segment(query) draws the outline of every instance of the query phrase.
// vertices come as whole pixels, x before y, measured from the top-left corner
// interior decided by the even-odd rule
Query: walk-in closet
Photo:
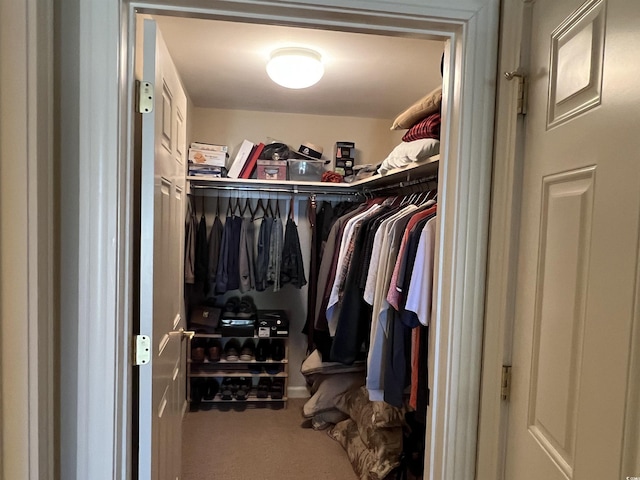
[[[433,364],[430,325],[439,320],[431,305],[438,275],[441,131],[446,135],[447,100],[443,93],[446,39],[431,35],[388,35],[143,14],[138,19],[136,44],[141,123],[141,216],[153,224],[153,249],[141,246],[141,259],[154,267],[153,304],[145,307],[166,318],[166,330],[173,330],[185,320],[178,340],[167,333],[157,358],[173,348],[175,359],[166,363],[160,404],[175,420],[157,423],[163,437],[182,434],[181,458],[169,451],[163,468],[174,469],[180,462],[184,480],[219,478],[373,478],[381,480],[422,477]],[[270,51],[288,44],[317,48],[325,62],[325,74],[316,87],[287,90],[270,82],[263,68]],[[321,456],[284,469],[290,457]],[[309,171],[292,171],[301,161]],[[242,165],[237,165],[249,143]]]

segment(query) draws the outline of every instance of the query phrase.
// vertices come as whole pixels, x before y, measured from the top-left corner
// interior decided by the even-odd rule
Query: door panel
[[[507,438],[506,480],[559,479],[596,480],[626,478],[640,473],[620,472],[623,446],[625,403],[627,397],[631,331],[638,264],[638,221],[640,217],[640,164],[636,155],[640,148],[639,124],[640,86],[635,79],[640,72],[640,65],[634,59],[640,49],[640,7],[637,2],[611,1],[570,1],[536,0],[532,6],[531,63],[527,71],[530,84],[525,143],[520,239],[512,367],[512,390]]]
[[[184,218],[184,166],[186,147],[186,96],[160,33],[152,20],[144,20],[143,79],[155,85],[154,111],[143,115],[141,194],[141,312],[140,316],[141,334],[151,336],[152,356],[150,364],[140,367],[140,387],[139,478],[143,480],[175,480],[181,477],[181,422],[185,396],[183,360],[184,344],[180,328],[185,327],[182,314]]]

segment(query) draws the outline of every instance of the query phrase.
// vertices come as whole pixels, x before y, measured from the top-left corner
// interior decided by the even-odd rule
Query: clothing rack
[[[216,191],[239,192],[245,193],[249,191],[256,192],[295,194],[308,194],[336,196],[353,196],[357,197],[362,194],[354,188],[346,186],[326,186],[316,185],[294,184],[282,186],[283,184],[270,185],[266,182],[262,182],[250,183],[245,180],[241,183],[203,181],[191,180],[191,189],[194,194],[209,196],[219,196]]]
[[[430,183],[434,184],[432,188],[437,188],[438,175],[432,175],[430,176],[407,181],[402,181],[389,185],[387,185],[371,189],[365,189],[364,192],[367,197],[377,196],[381,194],[390,195],[388,194],[399,193],[405,189],[417,186],[421,186],[425,183],[428,188]]]

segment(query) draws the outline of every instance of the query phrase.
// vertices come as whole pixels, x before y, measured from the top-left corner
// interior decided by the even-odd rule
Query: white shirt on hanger
[[[436,216],[427,221],[421,233],[418,245],[413,269],[407,294],[405,309],[415,313],[419,321],[424,325],[429,325],[431,315],[433,280],[433,273],[435,250],[436,226]]]
[[[374,215],[381,205],[375,204],[363,212],[350,219],[345,226],[340,246],[335,278],[332,287],[326,312],[326,316],[329,328],[330,335],[335,337],[340,311],[339,304],[340,296],[340,292],[343,288],[347,273],[344,267],[350,260],[351,256],[347,257],[348,246],[352,239],[357,225]]]

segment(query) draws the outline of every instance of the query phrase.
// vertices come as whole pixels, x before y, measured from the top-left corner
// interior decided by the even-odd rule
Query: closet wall
[[[282,141],[293,148],[306,141],[323,146],[325,158],[332,160],[336,141],[355,141],[357,149],[357,164],[379,164],[401,140],[404,131],[393,131],[389,129],[393,119],[381,119],[284,113],[205,108],[190,109],[189,124],[189,140],[225,144],[229,146],[230,162],[234,158],[243,138],[254,142],[275,140]],[[252,296],[259,308],[285,308],[290,316],[289,359],[289,396],[307,396],[305,379],[300,372],[300,366],[306,355],[307,339],[301,332],[306,319],[307,309],[308,285],[300,289],[287,285],[277,292],[270,288],[263,292],[252,291],[245,294]],[[198,215],[204,206],[207,223],[211,227],[219,201],[219,214],[224,218],[229,199],[234,203],[237,197],[248,198],[255,207],[258,198],[279,200],[283,219],[287,214],[291,196],[281,193],[216,191],[212,190],[205,192],[192,190]],[[308,195],[295,195],[294,212],[304,259],[305,273],[308,281],[310,251],[310,228],[307,216]],[[219,297],[220,305],[231,296],[240,295],[239,291],[233,291]],[[332,196],[326,197],[320,196],[318,200],[330,199],[336,202],[350,197]],[[258,220],[256,226],[256,234],[260,225]]]
[[[390,131],[392,119],[361,118],[341,116],[327,116],[302,114],[205,108],[194,108],[191,112],[192,138],[199,141],[229,145],[231,159],[233,159],[240,145],[245,138],[255,143],[260,142],[268,143],[269,138],[287,143],[291,148],[298,148],[300,144],[307,141],[323,147],[325,159],[333,159],[336,141],[355,141],[357,152],[356,164],[379,164],[400,141],[405,131]]]
[[[305,380],[300,371],[301,364],[306,354],[307,338],[301,332],[306,319],[307,291],[308,285],[298,289],[290,285],[286,285],[276,292],[270,287],[262,293],[254,290],[241,294],[238,290],[230,291],[223,295],[217,297],[221,306],[229,297],[249,295],[253,298],[258,308],[263,309],[286,309],[290,321],[289,336],[289,396],[306,396]],[[207,226],[211,227],[219,202],[221,219],[224,223],[227,205],[230,199],[234,205],[238,195],[242,196],[241,205],[246,197],[255,206],[259,197],[266,201],[270,196],[272,204],[277,197],[279,199],[281,215],[285,223],[290,196],[282,193],[246,192],[233,192],[208,190],[205,197],[198,190],[194,196],[197,214],[199,219],[204,204]],[[305,196],[297,196],[295,202],[294,212],[298,212],[295,218],[298,230],[304,261],[305,274],[308,282],[309,267],[310,229],[306,214],[307,202]],[[257,236],[261,220],[256,220],[255,224]]]

